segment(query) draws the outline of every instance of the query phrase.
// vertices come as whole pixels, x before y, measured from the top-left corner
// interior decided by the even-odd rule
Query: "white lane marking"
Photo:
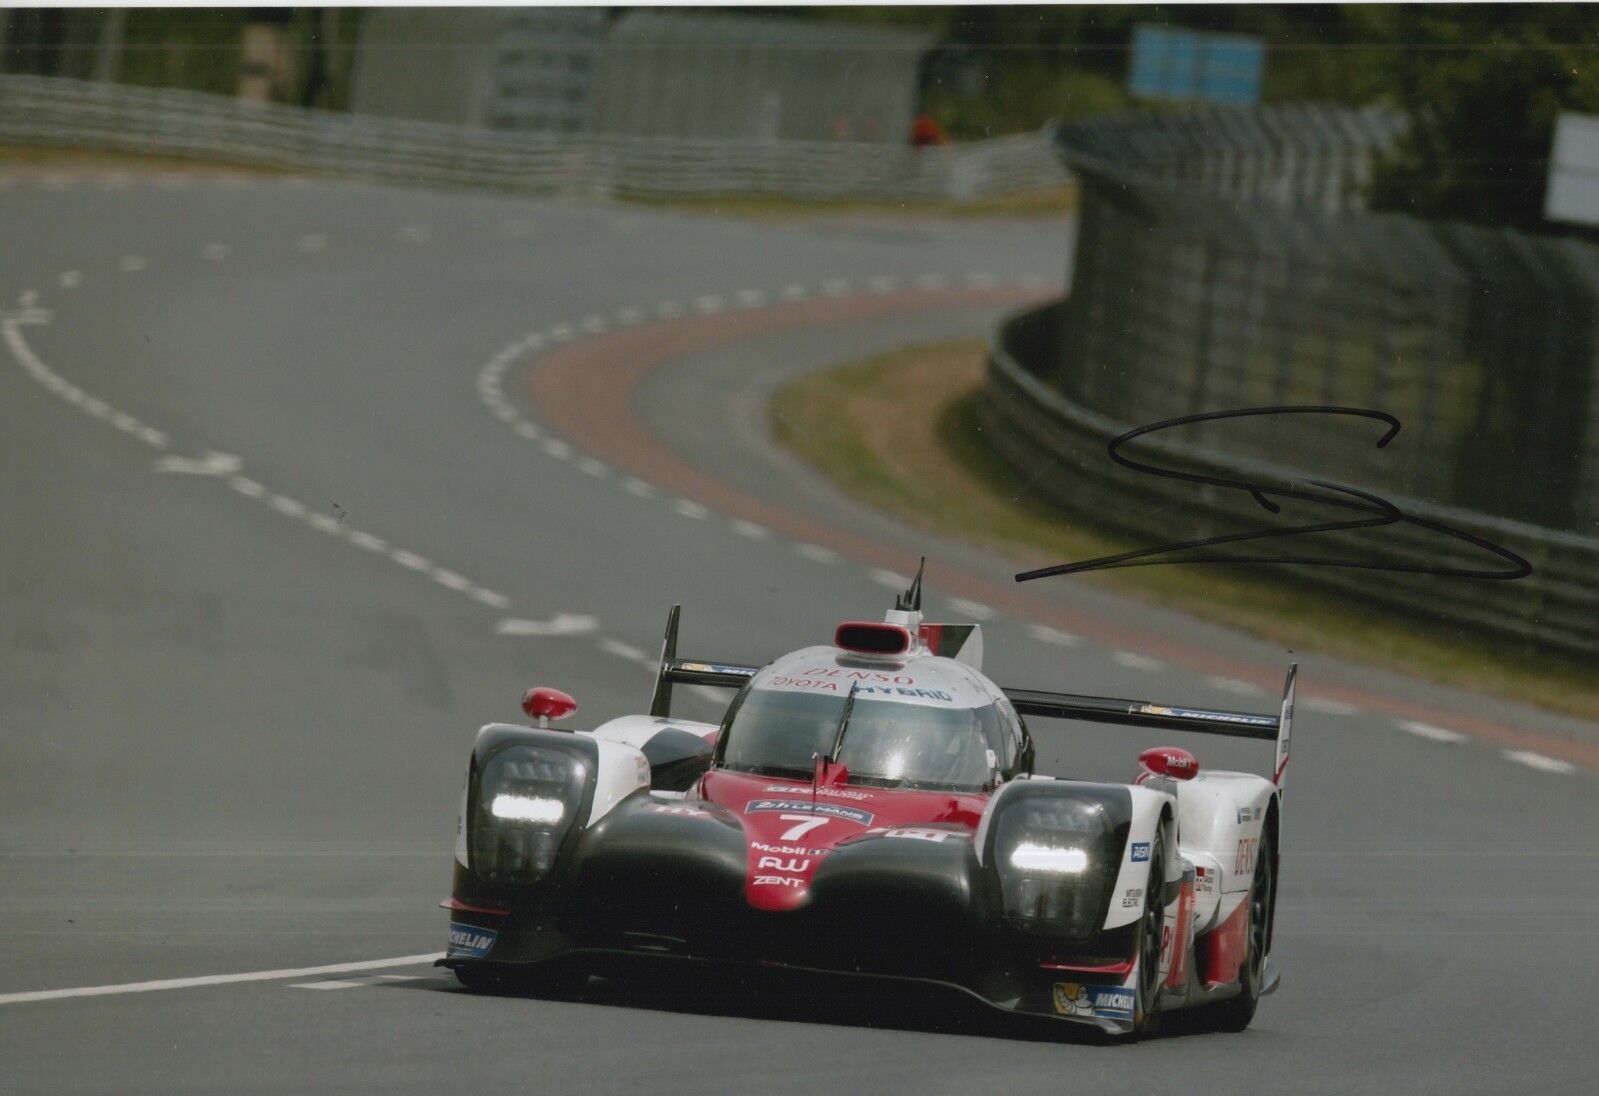
[[[206,259],[214,261],[219,261],[228,257],[231,253],[231,246],[225,243],[214,242],[204,245],[203,254]]]
[[[541,436],[541,432],[535,424],[525,421],[521,421],[516,424],[515,429],[519,435],[528,440],[538,440]]]
[[[543,450],[549,455],[558,459],[567,459],[571,457],[573,452],[571,446],[565,442],[557,439],[548,439],[542,443]]]
[[[315,253],[325,251],[328,245],[328,237],[324,234],[306,234],[297,239],[295,245],[298,250],[307,253]]]
[[[389,557],[395,562],[409,569],[421,572],[427,571],[432,565],[426,558],[411,552],[403,550],[392,550]]]
[[[389,549],[388,543],[382,539],[363,531],[352,529],[346,534],[351,543],[366,550],[378,553],[386,553]]]
[[[1360,714],[1362,710],[1355,706],[1326,698],[1315,696],[1310,696],[1301,701],[1305,708],[1325,714],[1344,716],[1351,716]]]
[[[766,303],[767,295],[764,291],[757,289],[744,289],[738,291],[735,295],[737,302],[744,307],[758,307]]]
[[[144,270],[148,265],[147,261],[143,256],[130,254],[122,257],[119,263],[119,269],[125,273],[137,273]]]
[[[593,616],[558,612],[553,618],[544,621],[516,618],[502,618],[495,626],[495,634],[505,636],[531,636],[544,637],[589,634],[597,630],[599,624]]]
[[[1205,681],[1212,687],[1218,690],[1242,696],[1258,696],[1264,694],[1264,690],[1249,682],[1217,675],[1206,676]]]
[[[233,475],[242,468],[242,459],[235,455],[207,450],[201,458],[187,458],[176,455],[164,456],[152,462],[152,470],[156,472],[212,476]]]
[[[696,311],[708,314],[722,311],[724,307],[724,299],[721,295],[712,294],[698,297],[694,303]]]
[[[619,324],[630,326],[640,323],[644,317],[644,310],[637,306],[627,306],[617,310],[616,319]]]
[[[648,498],[654,496],[657,492],[653,486],[635,477],[628,477],[623,483],[623,488],[629,493],[641,498]]]
[[[1030,637],[1041,642],[1064,646],[1077,646],[1082,642],[1078,636],[1043,625],[1034,624],[1027,627],[1027,632]]]
[[[886,275],[877,275],[867,279],[867,286],[873,293],[888,293],[898,289],[900,285],[900,279],[894,276]]]
[[[1559,774],[1569,774],[1576,771],[1576,766],[1566,761],[1549,757],[1532,751],[1523,750],[1503,751],[1504,759],[1541,771]]]
[[[562,323],[555,325],[549,329],[548,336],[552,341],[563,342],[571,341],[575,336],[575,330],[571,324]]]
[[[449,589],[465,593],[473,588],[473,583],[458,573],[439,567],[434,567],[430,573],[432,578],[441,585]]]
[[[609,330],[609,321],[603,316],[593,314],[583,318],[579,325],[584,332],[590,334],[598,334]]]
[[[1432,741],[1444,743],[1456,743],[1467,740],[1467,736],[1458,732],[1423,722],[1407,720],[1400,720],[1397,725],[1408,733]]]
[[[342,529],[338,520],[328,515],[320,513],[309,513],[306,518],[307,523],[319,531],[331,534],[341,533]]]
[[[291,983],[289,988],[295,988],[317,990],[333,990],[368,987],[384,983],[421,980],[421,976],[391,975],[378,975],[357,978],[324,980],[313,982]]]
[[[674,502],[674,511],[682,516],[698,520],[702,520],[710,516],[710,511],[702,505],[689,499],[680,499]]]
[[[594,458],[588,457],[581,457],[575,462],[577,467],[586,474],[599,478],[609,475],[610,471],[609,466]]]
[[[977,621],[991,620],[995,615],[995,610],[988,606],[977,602],[959,598],[951,598],[949,602],[950,607],[957,613]]]
[[[654,664],[655,660],[638,648],[618,640],[607,638],[600,640],[598,646],[603,650],[612,655],[635,662]]]
[[[400,238],[405,242],[419,244],[429,242],[432,238],[432,230],[427,224],[412,224],[401,227]]]
[[[508,607],[510,603],[509,599],[503,595],[488,589],[479,587],[473,589],[470,594],[473,599],[485,605],[502,610]]]
[[[756,523],[741,519],[735,519],[730,522],[731,529],[738,535],[754,540],[763,540],[768,538],[770,532],[767,528]]]
[[[907,588],[911,580],[909,577],[890,571],[882,569],[872,569],[867,576],[874,583],[896,590],[903,590]]]
[[[313,967],[295,968],[181,978],[121,984],[0,994],[0,1005],[71,998],[105,996],[179,989],[259,981],[275,981],[357,971],[429,964],[443,957],[442,951],[433,953]]]
[[[61,288],[66,289],[75,289],[81,286],[83,280],[83,276],[81,272],[76,270],[69,270],[61,273],[58,278],[58,283]]]
[[[802,299],[807,295],[807,289],[802,285],[796,283],[785,286],[781,293],[782,299],[791,301]]]
[[[161,432],[141,425],[137,420],[84,393],[52,371],[34,352],[22,335],[22,325],[49,323],[50,313],[34,306],[38,295],[30,290],[20,296],[21,311],[14,313],[0,312],[0,331],[17,362],[38,382],[62,398],[82,408],[98,408],[100,417],[109,417],[119,428],[156,449],[166,449],[167,439]]]
[[[270,504],[274,509],[287,516],[297,518],[305,516],[306,509],[303,504],[292,498],[282,495],[275,495],[270,499]]]
[[[837,562],[840,558],[838,554],[832,550],[815,544],[801,542],[794,545],[794,551],[803,557],[822,564],[832,564]]]
[[[1145,671],[1155,671],[1164,668],[1164,664],[1160,661],[1134,652],[1117,649],[1110,652],[1112,660],[1125,667]]]
[[[684,312],[682,305],[674,301],[666,301],[657,304],[654,308],[655,315],[665,318],[681,316]]]

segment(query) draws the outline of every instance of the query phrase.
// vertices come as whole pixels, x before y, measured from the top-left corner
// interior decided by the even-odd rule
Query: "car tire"
[[[1258,1006],[1264,979],[1264,963],[1270,944],[1275,894],[1275,835],[1268,827],[1257,853],[1254,877],[1247,900],[1249,905],[1245,955],[1240,972],[1241,991],[1238,995],[1207,1007],[1208,1018],[1216,1030],[1236,1033],[1246,1030],[1252,1021]]]
[[[1157,831],[1151,846],[1149,865],[1149,882],[1146,888],[1146,900],[1136,936],[1138,961],[1138,971],[1131,1038],[1138,1039],[1153,1035],[1159,1030],[1161,1018],[1159,993],[1161,988],[1160,961],[1165,915],[1165,905],[1162,898],[1165,887],[1165,856],[1163,831]]]

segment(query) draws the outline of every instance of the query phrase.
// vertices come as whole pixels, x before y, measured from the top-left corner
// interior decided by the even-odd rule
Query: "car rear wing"
[[[758,671],[759,667],[746,665],[683,659],[677,658],[676,647],[681,605],[673,605],[669,613],[656,682],[649,713],[653,717],[666,718],[670,716],[672,690],[675,683],[739,689]]]
[[[1004,689],[1005,693],[1019,713],[1026,715],[1148,727],[1274,741],[1276,746],[1272,781],[1281,788],[1289,758],[1297,664],[1291,664],[1287,672],[1281,706],[1277,715],[1162,705],[1142,701],[1025,689]]]

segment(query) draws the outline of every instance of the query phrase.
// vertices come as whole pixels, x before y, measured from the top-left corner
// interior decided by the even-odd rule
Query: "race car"
[[[1091,1025],[1115,1037],[1149,1035],[1167,1010],[1194,1009],[1218,1029],[1242,1031],[1278,980],[1271,953],[1284,775],[1288,763],[1296,668],[1290,665],[1279,714],[1254,714],[997,686],[982,674],[979,626],[923,622],[920,573],[882,620],[840,623],[831,644],[806,647],[759,666],[678,658],[679,606],[671,607],[651,710],[580,732],[551,726],[577,709],[568,694],[541,686],[523,698],[536,727],[493,723],[479,730],[466,775],[457,833],[446,965],[471,989],[534,983],[671,961],[782,968],[941,983],[999,1008]],[[1027,715],[1274,740],[1272,777],[1202,769],[1192,752],[1170,746],[1143,750],[1130,784],[1104,783],[1037,775]],[[720,725],[674,717],[671,692],[683,683],[736,689]]]

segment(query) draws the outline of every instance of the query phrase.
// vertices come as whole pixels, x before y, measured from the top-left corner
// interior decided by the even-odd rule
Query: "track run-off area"
[[[1597,959],[1599,726],[1369,668],[1283,649],[1093,587],[1011,581],[1008,561],[863,510],[771,443],[765,401],[788,379],[905,344],[986,333],[997,318],[1064,285],[1071,224],[1055,220],[843,216],[761,220],[235,175],[44,170],[0,176],[0,422],[9,443],[0,481],[8,528],[0,633],[0,1090],[9,1091],[612,1091],[806,1091],[841,1080],[868,1091],[1057,1090],[1063,1081],[1146,1090],[1534,1092],[1590,1078],[1596,1055],[1579,1032]],[[752,1001],[687,987],[602,987],[576,1001],[468,995],[436,969],[461,773],[478,724],[518,716],[521,690],[550,683],[575,695],[580,726],[645,707],[667,606],[683,603],[682,653],[753,662],[829,637],[838,619],[877,616],[925,553],[929,617],[983,623],[989,674],[1006,684],[1270,711],[1287,661],[1302,663],[1275,954],[1284,982],[1246,1034],[1173,1036],[1126,1048],[1084,1044],[1050,1027],[1000,1022],[959,999],[801,991]],[[1121,729],[1034,723],[1041,772],[1127,780],[1146,740]],[[1270,757],[1251,744],[1164,736],[1212,767],[1263,769]],[[696,714],[712,718],[722,697],[684,691]]]

